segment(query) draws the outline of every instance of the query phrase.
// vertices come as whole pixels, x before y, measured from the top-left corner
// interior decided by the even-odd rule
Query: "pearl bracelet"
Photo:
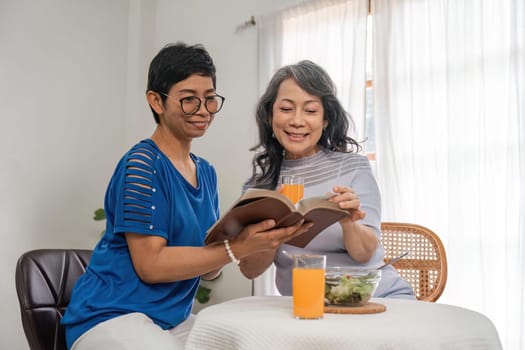
[[[238,265],[239,265],[240,261],[240,260],[236,258],[232,251],[228,240],[225,240],[223,241],[227,254],[231,261],[232,262]]]

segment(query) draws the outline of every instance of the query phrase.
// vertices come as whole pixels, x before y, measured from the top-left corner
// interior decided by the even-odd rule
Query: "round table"
[[[480,313],[460,307],[443,304],[410,300],[374,298],[370,301],[386,305],[386,312],[371,314],[339,314],[325,313],[321,320],[298,320],[292,316],[292,297],[274,296],[240,298],[205,308],[199,312],[186,344],[186,349],[212,350],[235,349],[243,350],[272,349],[299,349],[303,350],[336,349],[376,350],[374,349],[427,350],[466,350],[470,349],[501,350],[501,344],[496,329],[490,320]]]

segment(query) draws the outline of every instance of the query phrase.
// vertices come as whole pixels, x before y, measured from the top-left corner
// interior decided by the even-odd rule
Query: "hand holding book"
[[[348,187],[342,186],[334,186],[332,193],[327,195],[332,199],[330,200],[338,204],[338,206],[344,208],[350,212],[349,218],[342,220],[342,222],[347,221],[353,222],[364,219],[366,215],[366,213],[360,209],[360,201],[359,196],[355,193],[353,189]]]

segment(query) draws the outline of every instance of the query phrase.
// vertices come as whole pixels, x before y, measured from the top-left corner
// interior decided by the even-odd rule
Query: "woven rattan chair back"
[[[405,252],[409,252],[408,256],[394,263],[393,265],[399,273],[413,288],[418,300],[435,302],[441,295],[445,287],[447,279],[447,261],[444,247],[440,239],[436,233],[425,227],[415,224],[388,222],[382,222],[381,227],[382,235],[381,240],[385,250],[385,263]]]

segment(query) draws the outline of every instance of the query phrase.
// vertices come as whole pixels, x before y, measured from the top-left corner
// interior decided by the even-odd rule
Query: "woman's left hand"
[[[334,194],[329,200],[338,204],[341,209],[344,209],[350,211],[350,217],[341,220],[341,224],[345,221],[355,222],[355,221],[363,219],[366,215],[366,213],[360,210],[360,200],[358,195],[354,192],[352,188],[347,187],[343,186],[334,186],[333,189]]]
[[[343,238],[345,247],[349,255],[356,261],[361,263],[365,263],[369,261],[373,255],[378,245],[378,240],[374,232],[371,228],[360,223],[357,221],[365,218],[366,213],[360,209],[360,200],[358,195],[351,188],[343,186],[334,186],[333,190],[334,194],[329,200],[338,203],[339,207],[349,211],[350,215],[338,222],[342,228]]]

